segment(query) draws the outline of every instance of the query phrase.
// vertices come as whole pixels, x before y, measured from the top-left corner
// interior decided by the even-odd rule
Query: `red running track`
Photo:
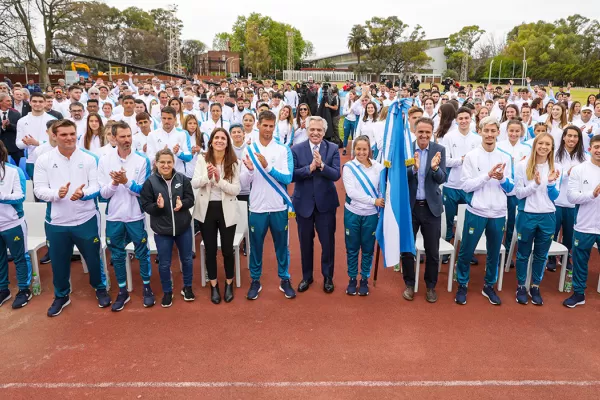
[[[242,255],[242,286],[231,304],[212,305],[208,288],[200,288],[199,259],[195,259],[195,302],[186,304],[178,293],[171,308],[143,308],[137,262],[133,262],[135,291],[131,293],[132,300],[120,314],[99,308],[80,263],[72,263],[73,302],[58,318],[46,318],[46,311],[52,301],[51,266],[41,266],[43,293],[22,310],[12,310],[9,303],[0,308],[0,336],[2,340],[0,371],[0,398],[29,399],[39,396],[45,399],[88,398],[118,399],[213,398],[266,398],[347,399],[361,397],[398,399],[483,398],[596,399],[600,397],[600,352],[597,346],[597,333],[600,329],[600,297],[595,291],[598,278],[598,254],[592,256],[587,305],[570,311],[560,304],[567,295],[557,292],[558,273],[546,273],[542,286],[545,306],[517,305],[513,297],[516,286],[514,270],[506,274],[501,307],[493,307],[480,293],[484,274],[483,257],[479,257],[480,265],[473,267],[467,306],[454,305],[453,294],[446,292],[447,267],[440,273],[437,304],[427,304],[421,288],[412,304],[402,299],[402,274],[380,269],[379,282],[367,298],[346,296],[344,290],[347,283],[343,229],[343,208],[338,211],[335,293],[329,295],[322,292],[322,279],[317,271],[313,287],[288,301],[279,290],[271,238],[267,237],[262,295],[254,302],[245,299],[249,278]],[[296,286],[302,276],[296,226],[292,220],[290,227],[292,282]],[[155,263],[152,284],[159,301],[162,294]],[[181,275],[176,265],[173,269],[176,293],[180,290]],[[338,183],[339,197],[343,200],[342,182]],[[11,263],[11,282],[15,283],[14,268]],[[118,289],[113,286],[110,295],[114,298]]]

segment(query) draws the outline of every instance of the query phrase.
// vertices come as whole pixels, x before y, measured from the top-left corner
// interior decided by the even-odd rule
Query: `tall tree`
[[[40,74],[40,81],[44,84],[49,84],[48,67],[48,59],[51,58],[56,37],[60,32],[64,32],[70,29],[70,23],[76,15],[76,4],[70,0],[0,0],[0,12],[5,22],[0,30],[0,46],[17,59],[22,59],[23,49]],[[37,28],[41,25],[41,31],[39,37]]]
[[[216,51],[227,51],[228,49],[229,43],[231,39],[231,34],[230,34],[226,32],[220,32],[222,33],[217,33],[213,39],[212,45],[212,49]]]
[[[193,70],[193,66],[194,60],[194,56],[204,52],[207,46],[202,42],[198,40],[184,40],[181,49],[181,62],[188,72]]]
[[[472,25],[470,26],[465,26],[459,31],[450,35],[446,41],[446,46],[444,52],[445,56],[448,57],[448,61],[447,61],[449,68],[460,72],[463,67],[467,76],[461,76],[461,79],[468,79],[469,61],[472,57],[473,48],[485,32],[477,25]],[[466,65],[462,65],[464,62]]]
[[[269,54],[269,49],[268,38],[259,35],[259,26],[254,22],[250,22],[246,27],[245,48],[244,59],[246,67],[258,76],[261,76],[267,72],[271,63],[271,58]]]
[[[368,38],[366,29],[363,25],[358,24],[353,26],[348,37],[347,46],[349,50],[357,56],[357,63],[360,64],[360,59],[364,48],[367,43]]]

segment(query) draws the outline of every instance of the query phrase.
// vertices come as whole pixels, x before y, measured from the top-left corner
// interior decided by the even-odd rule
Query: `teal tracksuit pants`
[[[458,212],[458,208],[459,204],[466,204],[468,203],[466,194],[463,190],[443,187],[443,200],[447,227],[445,240],[450,241],[454,236],[453,229],[454,223],[454,219]]]
[[[136,257],[139,261],[140,267],[140,274],[145,285],[150,283],[151,272],[150,253],[147,242],[148,240],[147,232],[145,228],[145,219],[140,220],[131,222],[109,221],[106,222],[106,236],[107,246],[111,252],[111,260],[115,270],[115,274],[120,288],[125,287],[127,278],[126,271],[126,255],[125,247],[133,241]]]
[[[462,240],[460,247],[457,265],[457,280],[460,285],[467,285],[470,277],[470,263],[477,245],[485,230],[487,251],[486,264],[485,284],[492,287],[496,282],[498,278],[498,267],[502,240],[504,235],[505,217],[499,218],[487,218],[478,216],[467,210],[465,216],[464,226]]]
[[[507,213],[506,232],[504,244],[506,249],[509,249],[512,241],[515,227],[516,217],[516,212],[518,204],[518,200],[516,196],[507,196]]]
[[[562,244],[571,252],[573,245],[574,228],[576,216],[576,209],[574,206],[573,208],[556,206],[556,213],[555,211],[556,220],[555,237],[558,237],[559,233],[562,227],[563,232],[562,239]]]
[[[595,242],[600,250],[600,235],[577,232],[575,229],[574,233],[573,248],[573,289],[575,293],[583,295],[587,286],[588,270],[588,264],[590,256],[594,244]]]
[[[516,269],[518,285],[521,286],[525,285],[527,277],[527,271],[529,258],[533,248],[532,273],[532,285],[539,286],[542,280],[548,252],[555,233],[556,223],[555,213],[531,213],[520,211],[517,216],[516,221],[518,246],[516,260]]]
[[[90,283],[95,290],[106,289],[107,282],[101,258],[101,250],[100,233],[98,216],[95,216],[80,225],[72,226],[62,226],[46,223],[45,227],[50,257],[52,261],[53,283],[56,297],[64,297],[69,295],[71,287],[70,283],[71,261],[74,244],[78,248],[88,267]]]
[[[366,216],[361,216],[353,213],[345,208],[344,211],[344,217],[345,239],[348,269],[348,276],[351,278],[356,278],[358,274],[358,261],[359,253],[362,249],[361,268],[361,277],[367,280],[370,276],[373,258],[375,239],[375,233],[378,222],[378,214]]]
[[[288,244],[288,210],[283,211],[262,213],[250,212],[249,220],[251,253],[250,251],[250,271],[251,279],[255,280],[259,280],[262,274],[264,240],[268,229],[270,229],[274,244],[278,267],[278,275],[281,280],[290,279],[289,270],[289,266],[290,260]]]
[[[28,289],[31,283],[32,269],[27,247],[27,230],[25,222],[23,220],[21,224],[9,229],[0,232],[0,290],[5,290],[9,288],[7,247],[13,257],[16,268],[18,285],[19,289]]]

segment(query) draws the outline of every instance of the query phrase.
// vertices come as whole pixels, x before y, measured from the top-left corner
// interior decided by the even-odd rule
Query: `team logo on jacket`
[[[15,236],[14,241],[14,242],[19,241],[21,240],[19,236]]]
[[[52,168],[58,168],[57,164],[55,163],[54,163]]]
[[[587,180],[585,180],[584,179],[583,184],[589,184]]]
[[[177,183],[175,186],[175,189],[179,188],[180,186],[181,188],[181,183]]]
[[[78,168],[83,169],[83,163],[80,163],[78,166]]]
[[[136,167],[135,172],[136,175],[139,174],[140,169],[138,167],[137,169]]]
[[[94,237],[93,243],[98,243],[99,241],[100,240],[96,237],[95,239]]]
[[[146,238],[143,238],[141,241],[141,243],[146,243],[147,242]]]

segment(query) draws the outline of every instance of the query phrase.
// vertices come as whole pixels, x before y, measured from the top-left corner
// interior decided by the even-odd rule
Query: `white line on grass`
[[[496,386],[513,387],[558,386],[577,386],[581,387],[592,386],[600,386],[600,380],[583,381],[555,380],[473,380],[469,381],[451,380],[423,381],[332,381],[310,382],[102,382],[98,383],[76,382],[42,383],[0,383],[0,389],[71,389],[136,388],[259,388],[300,388],[323,387],[433,387],[492,387]]]

